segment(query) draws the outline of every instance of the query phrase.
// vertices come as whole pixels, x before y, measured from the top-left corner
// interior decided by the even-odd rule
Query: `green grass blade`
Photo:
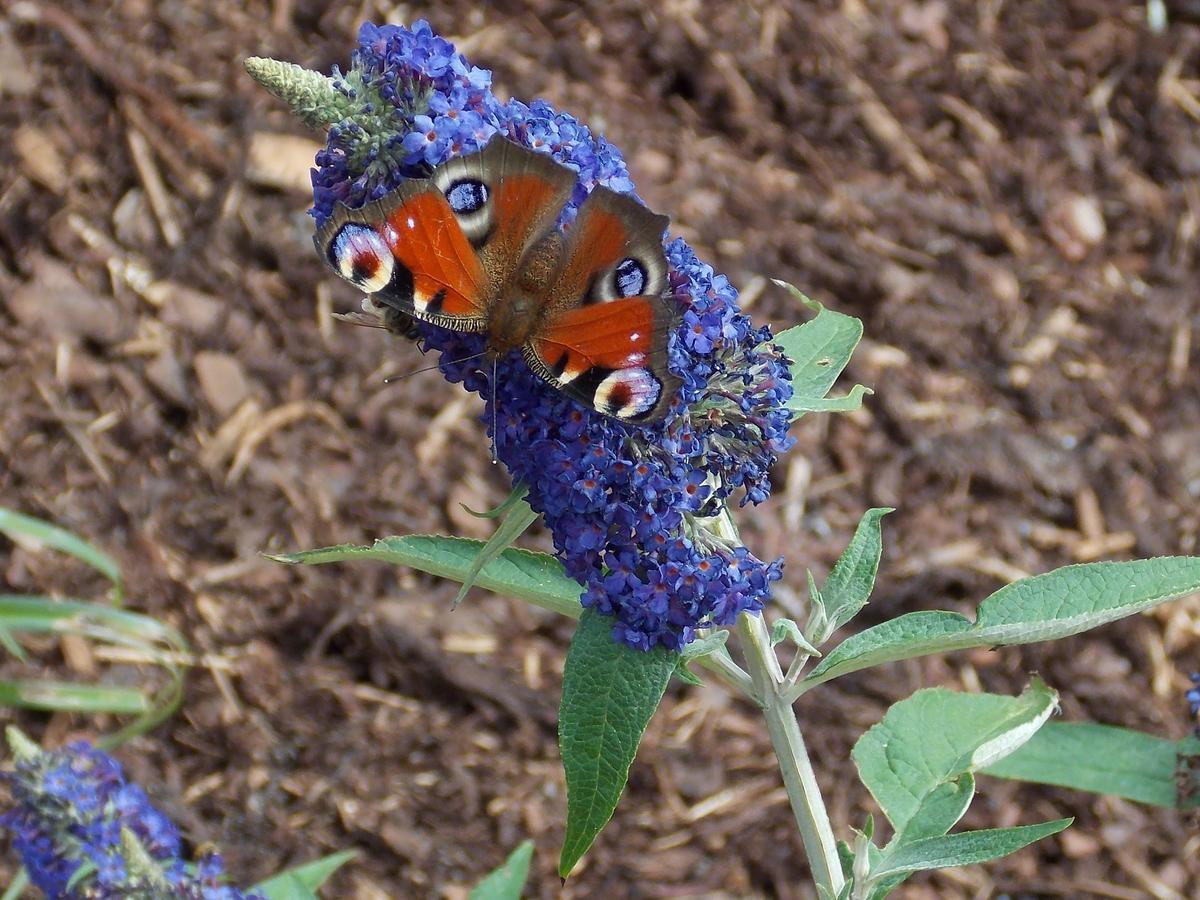
[[[0,704],[15,707],[47,711],[85,713],[107,713],[131,715],[143,715],[152,708],[149,699],[138,689],[45,680],[0,680]]]
[[[0,627],[0,645],[11,655],[23,662],[27,660],[27,655],[24,649],[20,644],[13,636],[8,628],[4,627]]]
[[[30,882],[26,871],[23,867],[18,872],[11,883],[0,897],[0,900],[19,900]]]
[[[123,578],[118,564],[111,556],[71,532],[43,520],[0,507],[0,531],[15,540],[26,540],[50,549],[65,553],[84,562],[105,576],[112,583],[119,602],[123,592]]]
[[[134,612],[76,600],[60,600],[43,596],[0,595],[0,629],[14,636],[22,633],[76,635],[93,641],[136,651],[146,663],[162,669],[166,679],[161,685],[134,690],[109,686],[30,681],[0,682],[0,702],[22,707],[67,712],[105,712],[132,715],[137,717],[115,733],[96,742],[103,749],[110,749],[137,735],[147,732],[172,714],[182,701],[186,669],[179,661],[190,653],[187,643],[178,631],[150,617]]]

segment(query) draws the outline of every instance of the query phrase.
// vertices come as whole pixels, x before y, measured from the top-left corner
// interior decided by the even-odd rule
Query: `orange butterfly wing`
[[[568,232],[564,258],[546,296],[544,322],[525,347],[524,356],[533,370],[555,387],[600,412],[626,421],[649,422],[663,417],[681,381],[667,369],[667,344],[677,316],[673,303],[664,296],[668,286],[667,265],[662,248],[662,235],[668,220],[647,210],[633,199],[599,187],[588,196]]]
[[[446,197],[429,181],[409,182],[380,200],[357,209],[339,208],[314,236],[318,249],[335,272],[370,295],[376,302],[410,316],[461,331],[482,331],[486,329],[487,280],[475,249],[469,241]]]
[[[480,152],[454,158],[435,169],[429,179],[407,181],[382,199],[358,209],[339,208],[315,235],[316,246],[335,272],[394,310],[458,331],[487,331],[490,311],[516,271],[527,249],[551,229],[574,186],[577,176],[548,157],[496,137]]]

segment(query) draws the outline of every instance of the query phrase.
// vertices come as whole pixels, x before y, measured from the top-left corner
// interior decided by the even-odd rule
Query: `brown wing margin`
[[[476,174],[491,189],[492,223],[480,249],[481,260],[497,295],[509,285],[526,253],[543,237],[553,229],[577,182],[577,175],[573,170],[554,161],[549,155],[533,151],[497,135],[470,164]],[[470,158],[463,157],[464,168]]]

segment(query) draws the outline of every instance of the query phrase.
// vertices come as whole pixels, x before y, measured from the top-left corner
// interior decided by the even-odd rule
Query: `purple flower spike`
[[[488,405],[482,418],[491,432],[495,403],[495,448],[515,480],[528,485],[527,502],[545,518],[566,571],[583,585],[582,604],[616,618],[613,637],[637,648],[682,649],[704,625],[731,625],[741,612],[762,610],[772,582],[781,576],[782,560],[764,564],[740,544],[725,525],[725,504],[740,490],[741,504],[762,502],[770,494],[769,467],[794,441],[787,435],[792,375],[768,328],[755,329],[739,308],[735,289],[678,238],[664,246],[681,325],[668,341],[669,367],[683,382],[666,420],[645,427],[626,424],[579,405],[535,376],[518,354],[498,361],[494,386],[490,362],[453,362],[483,351],[484,338],[416,323],[427,346],[441,351],[443,375],[481,394]],[[338,203],[361,206],[457,155],[479,150],[495,134],[549,155],[579,174],[576,190],[559,222],[568,229],[582,200],[597,186],[632,195],[635,189],[620,151],[581,123],[542,101],[501,103],[490,91],[490,74],[472,66],[422,20],[411,27],[363,25],[350,73],[335,82],[358,111],[330,129],[327,146],[317,157],[312,214],[321,224]]]
[[[264,900],[263,895],[223,885],[223,864],[217,854],[207,854],[192,866],[180,859],[181,843],[177,828],[152,805],[142,788],[127,782],[117,760],[81,741],[57,751],[43,751],[14,730],[8,737],[18,758],[15,771],[6,775],[16,805],[0,816],[0,827],[9,829],[32,883],[50,897],[66,900],[106,900],[151,896],[168,900]],[[129,840],[136,840],[137,852],[130,854]],[[86,866],[92,870],[77,879],[76,875]]]

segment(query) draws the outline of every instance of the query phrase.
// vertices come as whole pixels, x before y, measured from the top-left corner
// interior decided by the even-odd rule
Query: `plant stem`
[[[694,660],[697,664],[713,673],[714,677],[726,685],[758,703],[759,699],[754,685],[749,675],[736,664],[725,649],[720,650]]]
[[[831,825],[794,710],[784,695],[784,676],[770,641],[770,634],[761,615],[743,613],[738,620],[737,626],[748,669],[764,713],[770,737],[818,891],[826,891],[828,897],[836,897],[845,883]]]

